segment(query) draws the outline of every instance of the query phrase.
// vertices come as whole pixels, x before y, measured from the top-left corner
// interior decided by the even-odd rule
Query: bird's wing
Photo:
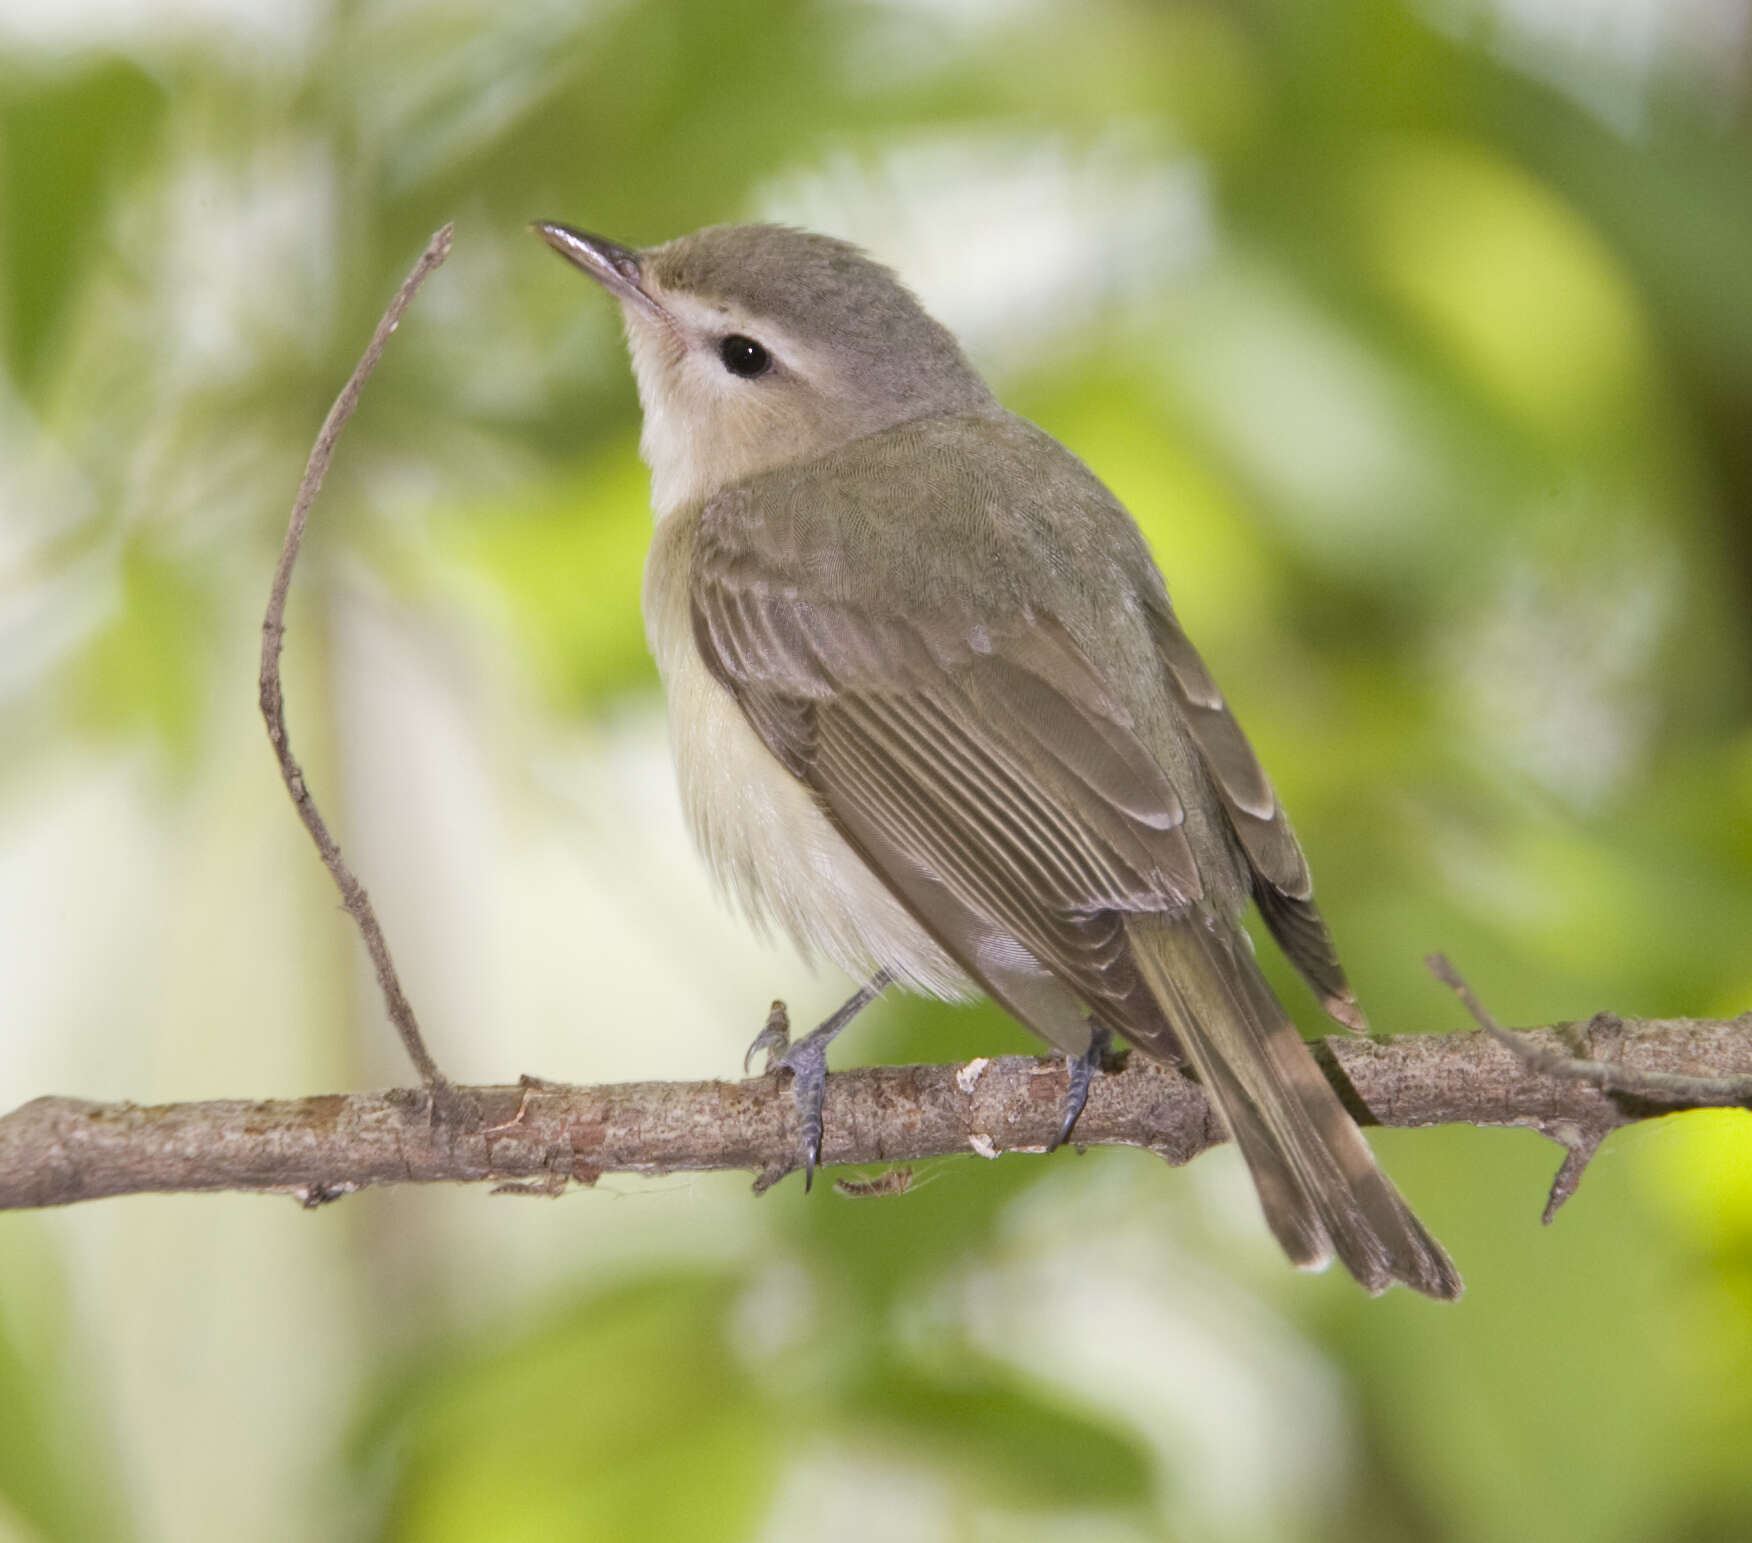
[[[714,520],[709,509],[693,546],[690,589],[695,641],[710,670],[732,692],[763,741],[790,771],[815,791],[826,812],[921,922],[996,999],[1054,1043],[1075,1053],[1088,1042],[1085,1003],[1124,1031],[1126,997],[1143,992],[1128,959],[1121,919],[1125,913],[1184,911],[1203,894],[1202,880],[1185,832],[1182,799],[1096,670],[1054,616],[1036,612],[978,616],[964,600],[919,601],[878,614],[762,543],[758,523]]]
[[[1276,941],[1334,1018],[1356,1030],[1367,1025],[1339,961],[1328,929],[1313,901],[1312,878],[1304,853],[1270,782],[1241,727],[1190,641],[1165,603],[1151,610],[1152,631],[1171,691],[1192,734],[1251,869],[1253,895]]]

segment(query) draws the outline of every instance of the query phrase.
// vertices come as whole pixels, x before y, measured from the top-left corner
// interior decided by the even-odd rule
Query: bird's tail
[[[1295,1265],[1321,1269],[1335,1254],[1372,1294],[1399,1280],[1432,1297],[1453,1301],[1461,1295],[1462,1281],[1453,1264],[1378,1167],[1369,1147],[1262,975],[1238,929],[1197,913],[1181,920],[1139,915],[1126,923],[1136,967],[1248,1164],[1269,1226]]]

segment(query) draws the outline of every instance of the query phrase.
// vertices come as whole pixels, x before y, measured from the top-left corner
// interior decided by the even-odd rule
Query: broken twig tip
[[[1575,1194],[1585,1172],[1603,1141],[1605,1132],[1585,1130],[1567,1122],[1563,1125],[1546,1129],[1545,1133],[1565,1148],[1565,1156],[1553,1181],[1541,1219],[1543,1225],[1550,1225],[1561,1207]]]

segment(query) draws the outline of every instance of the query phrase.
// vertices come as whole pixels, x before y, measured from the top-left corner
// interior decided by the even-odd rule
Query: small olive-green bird
[[[667,688],[675,756],[688,821],[718,880],[744,907],[869,984],[821,1027],[774,1058],[794,1073],[808,1174],[819,1157],[826,1042],[888,983],[953,1000],[984,992],[1069,1058],[1068,1135],[1110,1034],[1197,1075],[1245,1157],[1271,1229],[1296,1265],[1318,1269],[1336,1255],[1371,1293],[1399,1280],[1436,1298],[1459,1296],[1459,1274],[1386,1177],[1258,968],[1239,919],[1249,899],[1334,1019],[1359,1028],[1363,1019],[1314,903],[1308,865],[1268,779],[1172,609],[1161,575],[1129,513],[1073,453],[1000,406],[955,341],[891,272],[840,240],[768,225],[709,228],[643,252],[546,221],[535,230],[620,302],[641,405],[657,525],[643,588],[648,636]]]

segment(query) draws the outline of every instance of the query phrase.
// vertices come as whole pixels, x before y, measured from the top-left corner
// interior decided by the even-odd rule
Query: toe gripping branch
[[[807,1192],[812,1186],[814,1173],[819,1164],[824,1130],[823,1117],[827,1075],[826,1048],[894,979],[887,970],[882,970],[810,1033],[793,1043],[789,1037],[789,1019],[782,1002],[775,1002],[766,1024],[745,1055],[745,1071],[750,1069],[757,1053],[765,1051],[767,1074],[788,1070],[793,1078],[792,1095],[798,1118],[801,1158]],[[790,1167],[757,1187],[763,1189]]]

